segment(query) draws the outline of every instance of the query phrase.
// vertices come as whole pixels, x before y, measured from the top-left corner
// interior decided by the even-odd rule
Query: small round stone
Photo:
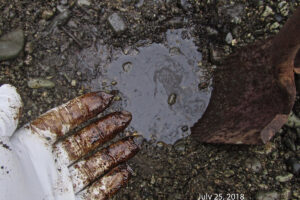
[[[122,65],[123,71],[128,72],[132,69],[132,63],[131,62],[127,62]]]
[[[42,17],[43,19],[47,20],[51,18],[54,14],[55,13],[51,10],[45,10],[44,12],[43,10]]]
[[[77,81],[76,80],[72,80],[71,82],[71,86],[75,87],[77,85]]]
[[[55,83],[49,80],[40,78],[33,78],[35,79],[30,79],[27,84],[28,84],[28,87],[33,89],[42,88],[51,88],[55,87]]]
[[[231,46],[233,38],[233,37],[231,33],[229,32],[226,36],[225,40],[227,44],[230,44]]]
[[[177,95],[173,93],[169,95],[168,100],[168,104],[171,105],[175,104],[176,102]]]
[[[188,130],[188,126],[184,125],[186,126],[182,126],[181,129],[183,132],[189,131]]]

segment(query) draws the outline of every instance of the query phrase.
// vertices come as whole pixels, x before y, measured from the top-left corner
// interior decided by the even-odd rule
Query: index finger
[[[58,107],[52,109],[42,115],[35,120],[30,123],[29,125],[33,132],[38,133],[50,140],[51,143],[53,143],[60,137],[66,134],[70,130],[74,128],[83,122],[89,119],[94,117],[108,107],[111,102],[113,98],[113,95],[103,92],[92,92],[73,99],[66,103]]]

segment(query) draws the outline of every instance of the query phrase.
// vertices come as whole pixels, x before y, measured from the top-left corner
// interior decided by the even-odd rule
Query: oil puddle
[[[208,105],[212,90],[211,85],[211,80],[207,76],[204,69],[198,66],[202,58],[202,54],[198,51],[188,31],[181,29],[171,30],[166,32],[166,40],[164,44],[159,44],[155,43],[148,45],[130,49],[126,49],[122,51],[114,50],[103,45],[98,44],[96,48],[81,51],[77,56],[80,62],[79,66],[81,70],[90,70],[93,76],[86,84],[93,90],[100,90],[104,88],[111,90],[118,90],[122,99],[121,104],[123,109],[130,111],[133,115],[131,126],[148,140],[162,141],[168,144],[174,144],[177,140],[190,134],[190,128],[203,114]]]

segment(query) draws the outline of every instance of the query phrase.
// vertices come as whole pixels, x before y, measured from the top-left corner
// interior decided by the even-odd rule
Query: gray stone
[[[123,64],[122,67],[124,72],[129,72],[132,68],[132,63],[131,62],[127,62]]]
[[[271,30],[274,30],[279,28],[280,26],[281,25],[277,22],[274,22],[270,27]]]
[[[51,29],[49,30],[51,30],[56,27],[61,26],[67,23],[69,20],[71,16],[71,11],[67,9],[66,9],[55,17],[54,18],[52,22]]]
[[[281,182],[286,182],[290,181],[293,177],[293,174],[289,173],[287,173],[287,174],[279,176],[276,176],[275,180],[276,178],[276,181]]]
[[[258,192],[256,196],[256,200],[278,200],[280,199],[280,195],[275,191],[260,191],[262,192]]]
[[[262,13],[262,17],[267,17],[271,15],[274,15],[274,13],[272,9],[273,8],[271,8],[268,6],[266,6],[264,12]]]
[[[117,13],[115,13],[111,14],[108,18],[108,21],[111,27],[115,33],[120,33],[126,30],[126,28],[127,28],[125,23],[121,16]]]
[[[180,5],[185,11],[189,11],[192,7],[192,5],[187,1],[189,0],[180,0]]]
[[[286,135],[283,139],[283,143],[284,143],[286,147],[293,151],[296,151],[296,147],[295,142],[292,140],[293,139],[287,136]]]
[[[0,61],[5,60],[16,58],[17,56],[22,50],[24,46],[24,34],[22,30],[15,30],[5,35],[0,38]]]
[[[246,169],[247,168],[251,170],[252,170],[252,171],[257,173],[257,172],[261,171],[262,167],[261,163],[260,162],[257,158],[248,158],[245,162]]]
[[[232,170],[225,170],[227,171],[223,171],[225,172],[223,173],[226,178],[228,178],[234,175],[236,173]]]
[[[189,131],[188,130],[188,126],[184,125],[186,126],[182,126],[181,129],[183,132]]]
[[[32,42],[27,42],[25,46],[25,52],[28,52],[26,53],[31,54],[33,51],[33,46]]]
[[[300,174],[300,160],[295,158],[290,158],[287,162],[287,166],[293,174],[297,176],[298,175]]]
[[[285,125],[286,125],[292,128],[300,128],[300,119],[293,113],[292,112],[289,116],[288,121]]]
[[[79,6],[90,6],[91,4],[92,3],[88,0],[78,0],[77,3]]]
[[[278,5],[278,7],[280,11],[281,15],[286,16],[288,16],[289,12],[289,10],[288,3],[285,1],[281,1]]]
[[[180,153],[180,152],[184,152],[186,147],[185,148],[185,143],[184,142],[180,140],[181,141],[176,142],[174,146],[175,150]]]
[[[211,27],[206,27],[206,31],[208,35],[218,35],[218,31],[215,29]]]
[[[233,38],[233,37],[231,33],[229,32],[226,36],[225,40],[227,44],[230,44],[231,46]]]
[[[144,0],[139,0],[135,5],[136,8],[139,8],[143,6],[144,2]]]
[[[168,100],[168,104],[171,105],[175,104],[176,102],[177,95],[173,93],[169,95]]]
[[[291,197],[291,190],[288,188],[286,188],[282,190],[281,195],[281,200],[289,200]]]
[[[170,55],[173,56],[182,54],[182,53],[178,47],[171,47],[169,50]]]
[[[42,14],[42,18],[46,20],[50,19],[52,16],[53,18],[54,12],[51,10],[44,10]]]
[[[59,2],[63,5],[67,5],[68,4],[68,0],[62,0]]]
[[[244,10],[245,6],[242,4],[235,4],[237,5],[233,5],[226,8],[225,9],[226,14],[231,17],[231,21],[236,24],[242,23],[241,22],[241,18],[244,13],[245,9]]]
[[[32,78],[34,79],[30,79],[27,84],[28,84],[28,87],[33,89],[42,88],[51,88],[55,87],[55,83],[49,80],[40,78]]]

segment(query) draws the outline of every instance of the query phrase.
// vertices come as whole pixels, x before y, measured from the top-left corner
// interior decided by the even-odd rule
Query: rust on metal
[[[92,92],[87,94],[86,94],[76,98],[62,105],[57,108],[55,108],[44,114],[35,120],[31,124],[31,128],[37,131],[36,129],[42,130],[46,131],[47,130],[59,137],[63,136],[67,131],[74,128],[83,122],[95,116],[109,106],[114,96],[103,92]]]
[[[300,50],[298,50],[298,51],[295,58],[294,63],[294,68],[295,66],[294,71],[295,73],[300,74]]]
[[[214,74],[214,88],[209,106],[201,119],[196,123],[192,129],[192,135],[201,142],[214,143],[251,144],[259,144],[268,142],[272,137],[283,125],[286,121],[295,101],[296,92],[294,78],[294,64],[297,64],[298,60],[300,45],[300,8],[298,8],[279,33],[273,38],[250,45],[241,49],[236,53],[225,59],[223,63]]]
[[[100,145],[114,138],[117,134],[125,129],[131,121],[132,117],[131,113],[125,111],[120,112],[115,112],[105,116],[95,123],[91,124],[75,134],[69,137],[63,141],[63,147],[67,152],[71,161],[75,161],[83,156]]]

